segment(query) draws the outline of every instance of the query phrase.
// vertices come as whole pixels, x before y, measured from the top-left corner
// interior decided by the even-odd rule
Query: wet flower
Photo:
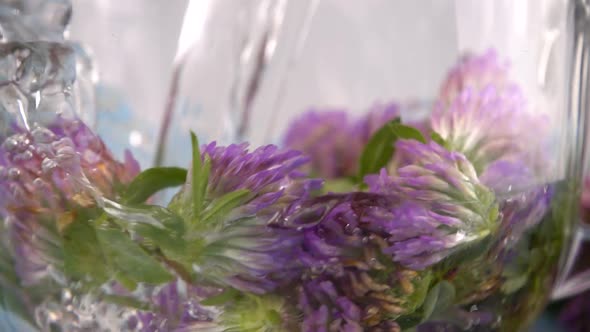
[[[539,184],[534,172],[522,161],[514,162],[500,160],[491,164],[482,175],[480,181],[494,191],[497,199],[500,203],[500,210],[502,214],[502,228],[507,238],[506,247],[519,240],[524,232],[536,226],[545,216],[550,208],[554,193],[554,186],[545,184]]]
[[[413,312],[423,301],[430,282],[430,272],[418,273],[399,264],[389,251],[396,238],[388,232],[395,228],[396,220],[392,212],[400,202],[394,197],[378,194],[357,192],[357,193],[327,195],[302,203],[295,213],[289,214],[285,221],[297,225],[304,225],[298,219],[310,219],[318,221],[299,227],[304,236],[298,258],[306,268],[302,275],[298,291],[298,305],[304,317],[302,329],[306,331],[398,331],[399,327],[395,322],[396,317]]]
[[[396,145],[398,150],[408,156],[410,164],[399,168],[393,177],[384,170],[378,175],[367,176],[366,180],[372,192],[400,196],[404,202],[393,211],[394,217],[386,216],[395,220],[391,227],[393,245],[388,251],[399,261],[414,269],[421,269],[443,259],[465,244],[482,239],[489,235],[497,228],[498,216],[498,209],[493,192],[480,182],[471,163],[461,153],[448,151],[434,142],[424,144],[414,140],[399,140]]]
[[[301,235],[295,229],[271,223],[274,217],[296,201],[305,199],[312,190],[319,189],[322,181],[306,178],[299,168],[308,161],[301,153],[291,150],[281,150],[272,145],[264,146],[249,152],[246,144],[219,147],[212,143],[203,148],[202,157],[211,161],[211,168],[206,193],[207,206],[204,210],[205,215],[211,210],[217,199],[240,190],[248,190],[238,205],[223,213],[213,222],[199,222],[189,240],[199,247],[194,249],[196,256],[191,264],[198,277],[222,287],[230,286],[244,291],[261,294],[274,289],[288,282],[297,275],[297,269],[294,250],[302,240]],[[190,180],[171,204],[171,210],[190,210],[191,201]]]
[[[461,58],[456,66],[451,69],[441,87],[439,94],[439,100],[446,103],[450,103],[458,97],[464,89],[469,89],[476,91],[480,91],[490,86],[494,86],[501,91],[515,89],[515,84],[509,81],[509,71],[510,67],[507,62],[501,62],[495,51],[491,49],[480,55],[467,54]]]
[[[395,103],[384,104],[378,103],[371,106],[371,108],[359,119],[356,122],[353,129],[358,135],[363,146],[367,143],[374,133],[376,132],[388,122],[400,116],[400,111],[399,106]]]
[[[442,87],[440,95],[432,114],[431,121],[432,129],[444,139],[450,149],[464,154],[474,165],[479,174],[492,162],[499,159],[520,160],[527,158],[534,161],[542,157],[541,139],[547,131],[547,119],[542,116],[534,116],[527,112],[524,95],[519,86],[507,79],[507,66],[500,64],[492,51],[480,56],[469,56],[463,59],[450,73]],[[537,128],[532,135],[531,127]]]
[[[61,244],[58,232],[67,226],[74,218],[69,211],[71,206],[85,207],[94,205],[93,195],[98,192],[107,197],[113,198],[119,186],[130,181],[138,172],[138,165],[129,153],[124,164],[116,161],[100,139],[87,127],[77,119],[59,118],[47,128],[37,127],[30,131],[17,129],[13,135],[5,138],[0,148],[0,215],[4,220],[7,230],[10,235],[11,248],[18,257],[16,261],[16,270],[24,284],[33,284],[60,268],[61,260]]]
[[[398,169],[393,176],[386,171],[366,177],[371,192],[322,196],[305,203],[286,220],[299,226],[298,218],[320,220],[303,226],[304,239],[299,259],[308,267],[299,290],[299,305],[304,315],[304,327],[311,331],[335,330],[392,331],[400,330],[394,319],[400,316],[411,313],[421,305],[431,281],[430,268],[464,247],[482,240],[496,231],[498,219],[498,208],[492,191],[481,184],[471,163],[461,153],[451,152],[432,142],[426,144],[413,140],[399,140],[395,148],[407,156],[409,164]]]
[[[209,198],[214,199],[228,193],[244,189],[248,190],[251,194],[246,203],[248,213],[258,213],[269,210],[273,213],[299,199],[305,199],[309,192],[318,189],[323,181],[316,179],[307,179],[305,173],[300,170],[301,166],[309,162],[308,158],[302,156],[301,152],[287,149],[283,150],[273,145],[268,145],[257,148],[249,152],[247,144],[233,144],[226,147],[221,147],[212,142],[204,148],[202,154],[210,158],[211,162],[211,173],[209,179],[207,194]]]
[[[311,170],[318,175],[327,178],[335,178],[355,174],[362,145],[361,141],[351,136],[352,121],[347,113],[343,111],[324,111],[320,112],[310,111],[291,123],[284,139],[284,146],[301,151],[311,158]]]
[[[328,179],[356,175],[360,156],[364,147],[374,133],[389,121],[399,116],[399,107],[394,103],[387,104],[375,104],[362,118],[354,119],[344,111],[311,111],[306,113],[292,123],[287,132],[284,139],[284,145],[290,148],[301,151],[311,159],[311,169],[313,173]]]

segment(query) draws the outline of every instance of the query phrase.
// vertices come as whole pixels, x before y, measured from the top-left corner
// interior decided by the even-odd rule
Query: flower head
[[[524,232],[532,228],[538,224],[548,212],[554,195],[554,186],[539,183],[534,173],[523,161],[515,162],[500,160],[491,164],[482,175],[480,179],[483,184],[493,190],[500,204],[500,210],[502,214],[502,227],[507,237],[506,247],[514,243],[519,240]]]
[[[362,117],[358,119],[353,119],[344,111],[311,111],[306,113],[292,123],[287,132],[284,139],[284,145],[290,148],[301,151],[311,159],[311,172],[328,179],[355,175],[358,170],[358,162],[363,148],[374,133],[389,121],[399,116],[399,107],[394,103],[388,104],[376,104]]]
[[[0,148],[0,214],[7,226],[7,230],[11,235],[12,249],[19,258],[15,261],[17,272],[25,284],[34,283],[61,265],[60,242],[57,232],[65,227],[72,219],[69,208],[74,205],[85,207],[94,205],[93,195],[98,191],[103,195],[111,198],[116,195],[117,187],[130,181],[138,172],[138,165],[129,153],[124,164],[116,161],[100,139],[79,120],[60,118],[46,128],[38,127],[29,131],[17,129],[15,134],[5,138]],[[93,186],[92,191],[86,186]]]
[[[363,146],[368,142],[372,135],[388,122],[400,116],[400,109],[397,103],[389,103],[385,104],[377,103],[372,106],[366,113],[353,124],[353,130],[359,138]]]
[[[211,172],[208,185],[207,194],[212,200],[231,192],[244,189],[248,190],[251,194],[247,204],[250,213],[259,213],[263,210],[272,210],[273,213],[292,203],[294,200],[303,199],[313,190],[319,189],[321,185],[321,180],[309,179],[305,178],[305,174],[299,169],[309,161],[302,153],[294,150],[282,150],[273,145],[262,146],[252,151],[248,150],[248,144],[233,144],[223,148],[212,143],[204,147],[202,155],[211,159]]]
[[[391,176],[384,170],[378,175],[368,176],[366,180],[373,192],[400,196],[405,201],[392,212],[395,216],[390,218],[397,221],[392,224],[390,232],[400,233],[392,238],[394,243],[388,251],[398,260],[411,268],[420,269],[439,261],[464,244],[481,239],[490,234],[497,227],[498,211],[493,192],[480,182],[471,163],[459,152],[449,152],[434,142],[424,144],[414,140],[399,140],[396,147],[410,159],[410,164],[399,168],[395,176]]]
[[[441,87],[439,94],[439,99],[444,102],[450,103],[460,95],[463,90],[468,89],[476,91],[480,91],[492,85],[500,90],[515,88],[513,83],[509,81],[509,64],[501,62],[494,50],[489,50],[479,56],[468,54],[462,57],[457,65],[451,69]]]
[[[541,116],[534,116],[526,111],[526,101],[520,87],[507,79],[507,67],[499,64],[493,51],[477,57],[469,56],[462,60],[450,73],[442,88],[431,118],[432,129],[444,138],[450,149],[464,154],[474,165],[479,174],[493,161],[502,159],[516,160],[528,158],[533,160],[540,157],[540,138],[547,130],[547,119]],[[531,127],[537,128],[532,135]]]
[[[285,221],[299,225],[304,225],[299,219],[311,219],[317,222],[298,227],[304,236],[298,256],[305,268],[298,290],[299,307],[304,316],[303,329],[309,331],[343,330],[348,331],[397,330],[395,318],[412,312],[420,305],[424,294],[419,293],[428,288],[431,275],[427,272],[420,274],[401,265],[389,251],[399,234],[390,233],[397,221],[393,216],[392,211],[401,202],[397,198],[385,195],[357,192],[357,193],[325,195],[303,203]]]
[[[201,221],[196,224],[197,231],[190,235],[192,243],[199,243],[193,267],[198,277],[222,287],[229,286],[244,291],[261,294],[277,288],[288,282],[297,275],[294,251],[301,241],[301,236],[295,229],[281,226],[273,222],[275,216],[295,202],[306,198],[312,190],[319,189],[322,181],[306,178],[299,168],[308,161],[298,152],[291,150],[281,150],[272,145],[264,146],[249,152],[246,144],[219,147],[213,143],[203,147],[202,160],[210,160],[211,166],[205,199],[208,203],[203,213],[207,214],[218,201],[239,190],[247,190],[238,205],[218,216],[217,221],[211,222]],[[189,181],[170,206],[174,210],[190,210],[185,206],[192,204],[190,176]]]
[[[352,121],[347,113],[343,111],[324,111],[320,112],[310,111],[293,122],[285,135],[284,142],[285,146],[302,152],[311,159],[311,170],[321,176],[327,178],[333,178],[355,174],[362,144],[357,138],[351,136]]]

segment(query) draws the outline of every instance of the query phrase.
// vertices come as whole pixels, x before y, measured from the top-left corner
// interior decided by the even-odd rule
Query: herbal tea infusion
[[[3,236],[0,267],[3,319],[42,331],[420,331],[491,330],[514,331],[524,328],[542,307],[552,284],[565,230],[565,220],[572,217],[575,190],[567,182],[547,182],[554,159],[548,153],[549,119],[529,111],[523,91],[510,77],[509,68],[493,49],[480,55],[464,55],[442,83],[430,117],[421,121],[405,122],[397,104],[376,104],[362,117],[355,118],[343,111],[309,111],[290,124],[281,146],[250,147],[247,143],[220,146],[213,142],[201,146],[193,134],[192,152],[190,169],[166,167],[141,171],[129,152],[122,163],[116,160],[99,137],[76,117],[58,116],[46,127],[11,123],[13,135],[3,137],[0,152],[0,211]],[[154,205],[153,194],[170,187],[181,187],[167,206]]]

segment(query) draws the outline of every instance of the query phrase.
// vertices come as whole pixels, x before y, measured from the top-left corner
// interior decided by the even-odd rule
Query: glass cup
[[[588,101],[589,5],[585,0],[415,1],[258,0],[249,2],[216,0],[157,2],[136,1],[52,1],[37,0],[2,4],[0,59],[0,208],[3,255],[0,259],[1,331],[516,331],[526,329],[550,300],[568,297],[590,287],[586,272],[573,273],[579,249],[589,233],[578,221],[580,185],[585,148]],[[134,206],[119,192],[143,167],[192,165],[190,129],[204,142],[232,143],[249,142],[252,148],[269,143],[301,151],[311,160],[301,169],[324,181],[323,188],[266,218],[268,228],[288,231],[298,246],[271,264],[261,252],[286,250],[283,246],[265,247],[267,232],[258,239],[231,237],[237,251],[185,263],[190,249],[174,254],[137,225],[165,226],[167,214]],[[148,203],[174,210],[180,196],[170,191],[153,197]],[[120,265],[151,261],[151,255],[161,264],[142,270],[147,280]],[[281,286],[252,286],[256,278]],[[78,243],[90,233],[96,242]],[[217,233],[211,232],[202,242],[214,241]],[[248,275],[230,275],[234,268]],[[173,273],[174,282],[160,276]]]

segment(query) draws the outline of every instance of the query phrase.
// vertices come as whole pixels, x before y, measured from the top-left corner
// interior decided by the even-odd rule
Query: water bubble
[[[8,176],[11,180],[17,180],[19,177],[21,173],[20,169],[16,168],[17,167],[13,167],[7,170],[9,171],[7,172]]]
[[[10,152],[10,151],[14,151],[18,146],[19,145],[17,140],[15,138],[11,137],[8,137],[4,142],[2,146],[5,149]]]
[[[53,132],[46,128],[41,127],[37,127],[32,131],[32,135],[35,142],[42,143],[48,143],[52,142],[55,138],[55,134]]]
[[[63,301],[68,301],[72,300],[73,296],[72,292],[68,289],[64,289],[62,293],[62,297]]]

